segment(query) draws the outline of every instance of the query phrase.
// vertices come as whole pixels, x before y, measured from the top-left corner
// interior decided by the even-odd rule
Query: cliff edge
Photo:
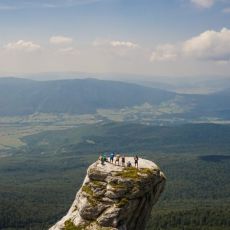
[[[116,165],[106,162],[103,166],[99,160],[93,164],[88,168],[86,177],[81,188],[78,192],[72,205],[66,216],[65,216],[53,226],[50,230],[102,230],[144,230],[153,206],[157,201],[164,188],[165,182],[165,177],[156,164],[148,160],[139,158],[139,168],[115,166]],[[128,158],[127,156],[126,161],[131,161],[133,164],[133,158]]]

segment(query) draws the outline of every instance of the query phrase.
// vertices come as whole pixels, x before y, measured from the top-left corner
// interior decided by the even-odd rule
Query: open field
[[[23,137],[24,137],[45,131],[60,130],[72,128],[81,125],[85,125],[94,124],[100,121],[93,115],[69,115],[65,114],[61,115],[47,114],[35,114],[33,115],[26,116],[4,117],[0,117],[0,150],[3,149],[16,148],[24,146],[26,144],[22,141]]]

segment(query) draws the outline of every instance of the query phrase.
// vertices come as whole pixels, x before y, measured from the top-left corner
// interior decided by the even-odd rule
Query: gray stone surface
[[[160,170],[157,165],[150,161],[143,159],[139,159],[139,169],[131,168],[125,168],[120,166],[116,166],[107,162],[102,166],[99,160],[93,164],[88,168],[86,177],[82,186],[78,192],[74,201],[68,213],[49,230],[64,230],[68,222],[87,230],[103,229],[113,230],[144,230],[153,206],[157,201],[164,188],[166,179],[164,175]],[[134,158],[129,158],[128,160],[132,161]]]

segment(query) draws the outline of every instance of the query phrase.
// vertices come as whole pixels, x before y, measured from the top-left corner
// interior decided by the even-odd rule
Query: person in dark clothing
[[[102,165],[104,165],[104,159],[102,155],[100,155],[99,157],[99,161],[100,160]]]
[[[102,157],[103,157],[104,162],[107,162],[107,160],[108,162],[107,157],[105,152]]]
[[[114,153],[112,153],[114,152],[110,153],[110,163],[113,163],[114,159]]]
[[[122,166],[125,167],[125,156],[123,154],[122,159]]]
[[[138,163],[139,159],[137,155],[134,157],[135,167],[139,168],[138,167]]]

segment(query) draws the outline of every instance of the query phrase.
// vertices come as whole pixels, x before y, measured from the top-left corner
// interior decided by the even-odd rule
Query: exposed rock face
[[[101,165],[101,161],[97,161],[88,168],[87,174],[83,184],[76,197],[67,215],[66,215],[49,230],[62,230],[75,229],[79,230],[83,229],[90,230],[104,229],[117,230],[144,230],[148,219],[150,215],[152,207],[157,201],[164,188],[165,182],[165,176],[153,162],[139,158],[139,169],[131,167],[130,168],[118,166],[108,163]],[[132,162],[134,158],[126,158],[126,161],[130,160]]]

